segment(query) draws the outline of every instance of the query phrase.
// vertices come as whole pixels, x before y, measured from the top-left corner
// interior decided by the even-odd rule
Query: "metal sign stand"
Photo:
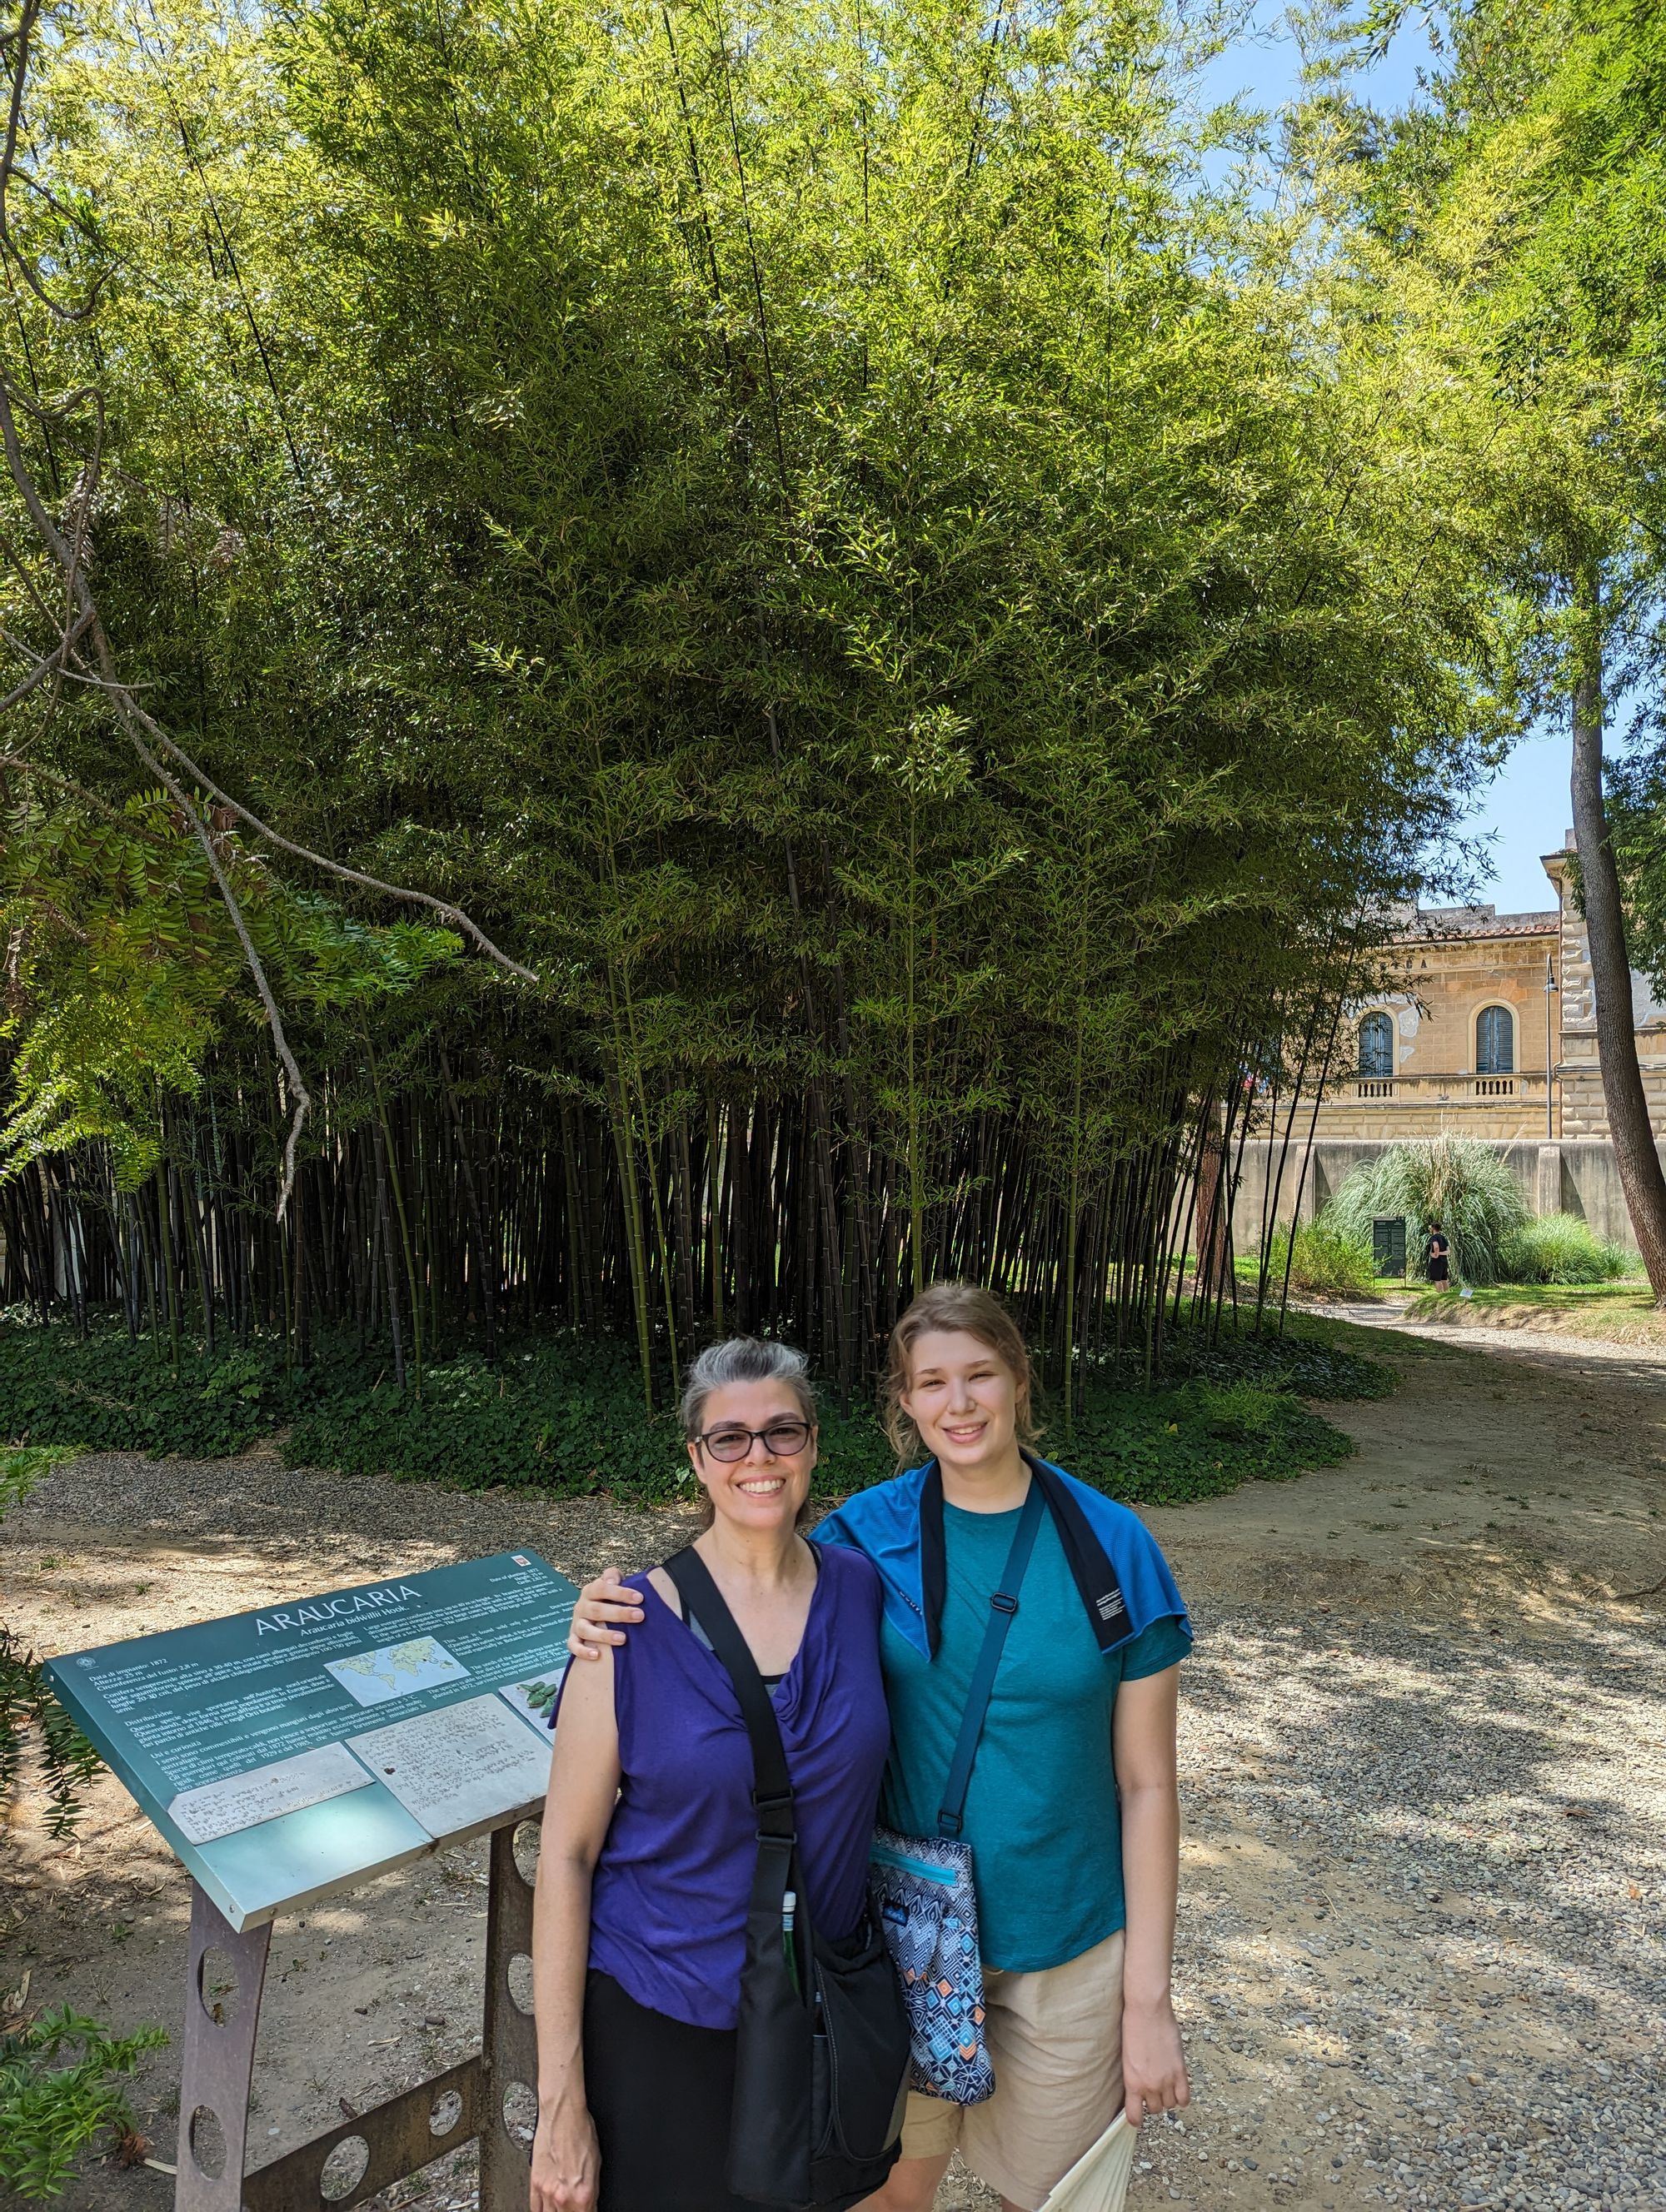
[[[537,2079],[535,2023],[515,2001],[510,1974],[515,1960],[532,1956],[532,1887],[516,1863],[513,1840],[524,1816],[518,1814],[490,1834],[484,2018],[480,2053],[301,2145],[252,2173],[246,2169],[249,2094],[271,1923],[236,1934],[200,1887],[193,1884],[174,2212],[344,2212],[472,2139],[479,2142],[479,2212],[526,2212],[531,2149],[512,2132],[506,2108],[515,2097],[531,2112]],[[203,1981],[210,1948],[236,1977],[236,2000],[222,2021]],[[340,2146],[356,2142],[362,2152],[356,2175],[350,2158],[326,2177],[325,2164]]]

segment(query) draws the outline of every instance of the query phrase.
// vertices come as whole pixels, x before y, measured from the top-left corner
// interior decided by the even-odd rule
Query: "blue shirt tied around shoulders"
[[[993,1967],[1028,1972],[1063,1964],[1110,1937],[1125,1923],[1120,1808],[1112,1761],[1111,1723],[1120,1684],[1160,1672],[1187,1655],[1193,1639],[1183,1603],[1157,1543],[1134,1514],[1045,1462],[1029,1460],[1048,1504],[1003,1654],[972,1772],[963,1832],[971,1849],[983,1960]],[[860,1548],[879,1568],[885,1593],[881,1654],[892,1733],[883,1818],[901,1832],[931,1836],[976,1658],[1019,1513],[978,1514],[946,1504],[934,1464],[854,1496],[814,1532],[818,1540]]]

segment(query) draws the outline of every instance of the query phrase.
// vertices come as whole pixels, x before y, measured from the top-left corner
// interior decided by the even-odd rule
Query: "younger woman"
[[[867,2212],[927,2212],[954,2148],[1013,2212],[1033,2212],[1123,2106],[1131,2123],[1190,2101],[1170,1984],[1177,1876],[1178,1814],[1175,1747],[1178,1662],[1191,1647],[1184,1607],[1160,1552],[1135,1515],[1025,1449],[1033,1432],[1031,1364],[1018,1329],[997,1298],[976,1286],[945,1283],[921,1294],[894,1331],[885,1391],[888,1425],[901,1455],[923,1445],[924,1463],[851,1498],[815,1532],[819,1541],[859,1550],[878,1567],[885,1595],[880,1649],[893,1738],[882,1808],[886,1826],[931,1836],[989,1611],[1031,1484],[1040,1484],[1047,1510],[1024,1581],[979,1741],[964,1816],[978,1904],[994,2096],[970,2107],[912,2094],[897,2166]],[[588,1588],[575,1620],[573,1649],[586,1655],[621,1636],[602,1625],[643,1618],[607,1576]]]

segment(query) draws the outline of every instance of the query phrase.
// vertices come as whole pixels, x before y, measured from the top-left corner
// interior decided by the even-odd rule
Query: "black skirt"
[[[600,2161],[599,2212],[760,2212],[757,2203],[732,2196],[726,2181],[735,2068],[736,2032],[692,2027],[637,2003],[612,1977],[593,1968],[587,1973],[583,2021],[583,2046],[587,2100],[598,2136]]]

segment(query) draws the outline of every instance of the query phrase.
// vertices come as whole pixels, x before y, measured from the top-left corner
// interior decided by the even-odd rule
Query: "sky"
[[[1569,740],[1565,729],[1534,736],[1520,744],[1484,792],[1462,829],[1465,838],[1487,841],[1479,867],[1479,900],[1494,904],[1501,913],[1536,910],[1554,902],[1540,856],[1561,848],[1569,817]],[[1292,97],[1298,87],[1299,56],[1287,29],[1283,0],[1256,0],[1243,37],[1213,63],[1203,81],[1207,96],[1221,102],[1238,94],[1251,106],[1275,108]],[[1405,106],[1417,96],[1417,70],[1430,57],[1423,21],[1415,16],[1398,33],[1384,58],[1359,79],[1359,87],[1381,109]]]
[[[1492,871],[1478,893],[1481,901],[1494,904],[1500,913],[1538,910],[1557,903],[1541,863],[1541,856],[1562,848],[1570,819],[1571,739],[1566,727],[1528,737],[1516,747],[1463,829],[1465,836],[1491,834]]]
[[[1298,88],[1300,57],[1287,28],[1285,0],[1252,0],[1243,36],[1212,64],[1202,82],[1207,93],[1219,102],[1242,94],[1251,106],[1275,108],[1291,98]],[[1414,7],[1410,19],[1396,34],[1383,60],[1357,80],[1376,106],[1385,108],[1405,106],[1416,95],[1416,70],[1429,58],[1429,44],[1420,12]]]

